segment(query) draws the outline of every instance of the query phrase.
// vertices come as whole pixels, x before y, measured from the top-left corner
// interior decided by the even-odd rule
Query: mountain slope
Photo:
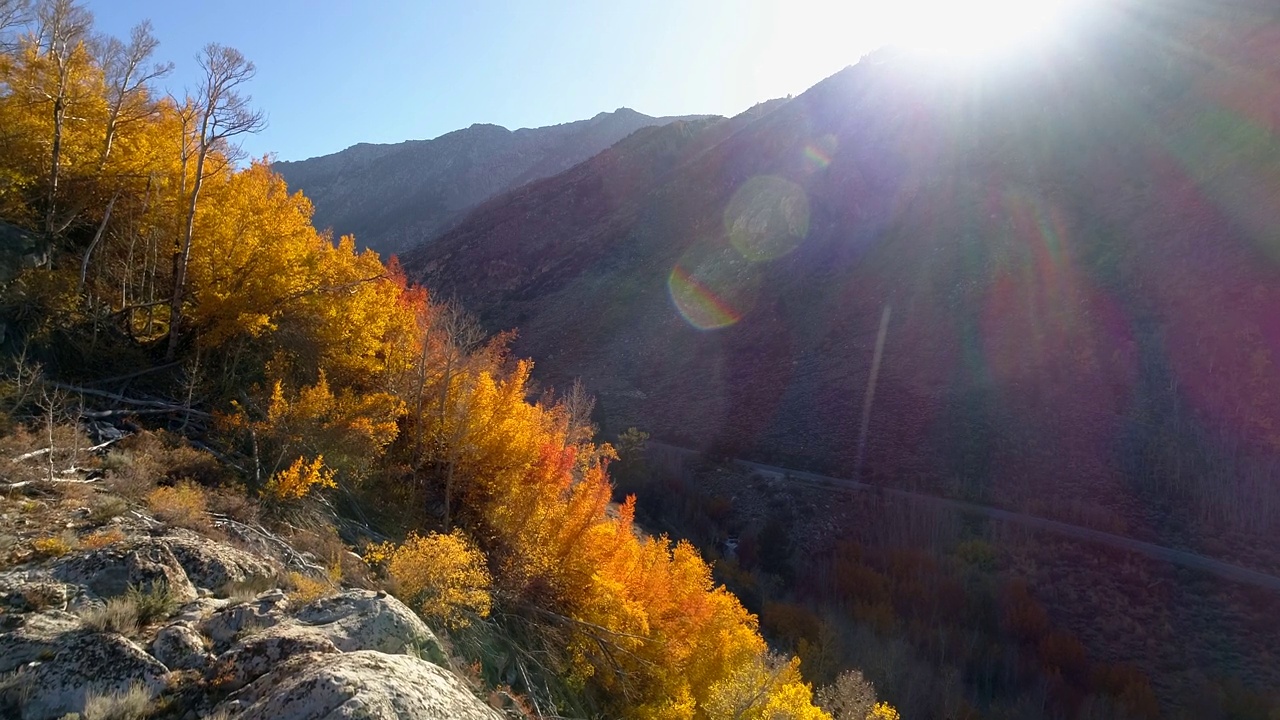
[[[274,167],[294,190],[300,189],[314,202],[316,227],[332,228],[336,235],[355,234],[360,243],[387,255],[432,237],[443,230],[464,211],[506,189],[559,173],[581,162],[641,128],[665,124],[681,118],[654,118],[624,107],[589,119],[553,126],[511,131],[496,125],[479,124],[429,140],[386,145],[359,144],[335,154],[294,162],[277,162]]]
[[[563,384],[578,375],[598,394],[607,431],[639,425],[671,440],[1053,514],[1096,512],[1091,523],[1192,543],[1195,528],[1271,534],[1280,524],[1277,454],[1280,449],[1280,265],[1279,227],[1280,147],[1270,130],[1280,113],[1275,10],[1244,2],[1194,6],[1170,1],[1106,5],[1061,47],[983,71],[906,53],[882,52],[762,115],[649,129],[570,171],[499,196],[405,259],[411,275],[461,298],[495,328],[520,327],[516,352],[536,358],[541,376]],[[1249,561],[1274,569],[1280,560],[1257,552]]]

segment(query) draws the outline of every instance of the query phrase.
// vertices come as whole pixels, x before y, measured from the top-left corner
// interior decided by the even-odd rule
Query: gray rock
[[[76,616],[59,611],[23,615],[13,620],[19,625],[0,634],[0,673],[10,672],[31,662],[48,660],[55,656],[66,636],[81,629],[83,624]]]
[[[401,720],[498,720],[502,716],[476,699],[455,675],[431,663],[407,655],[390,655],[369,650],[348,653],[303,655],[295,657],[230,698],[215,710],[225,710],[233,720]]]
[[[229,650],[218,657],[216,664],[210,674],[224,691],[238,689],[270,671],[289,658],[309,653],[325,654],[338,652],[332,641],[322,633],[312,628],[293,624],[282,624],[253,633],[237,642]]]
[[[209,666],[215,657],[206,649],[204,640],[198,632],[190,626],[182,623],[176,623],[160,630],[150,645],[152,655],[171,670],[202,670]]]
[[[155,696],[164,688],[167,668],[128,639],[115,634],[80,632],[63,636],[53,659],[36,665],[24,671],[21,678],[26,686],[26,699],[22,706],[21,720],[54,720],[68,713],[83,713],[87,695],[127,691],[133,684],[139,684]]]
[[[74,586],[52,579],[48,572],[43,570],[19,570],[0,573],[0,601],[11,610],[22,612],[39,611],[50,608],[66,610],[69,601],[79,595],[79,589]]]
[[[196,591],[174,554],[165,544],[157,542],[144,542],[132,546],[112,546],[69,557],[59,562],[53,569],[53,576],[58,580],[87,587],[93,593],[103,598],[123,595],[131,584],[146,591],[162,583],[167,584],[171,593],[182,603],[196,599]]]
[[[242,582],[253,577],[271,577],[278,573],[278,568],[267,560],[223,543],[213,542],[204,537],[196,539],[172,536],[155,539],[169,547],[193,584],[198,588],[217,590],[230,583]]]
[[[194,626],[202,622],[213,613],[229,605],[229,601],[224,599],[208,598],[203,597],[181,606],[173,618],[173,622],[187,623]]]
[[[300,623],[311,626],[328,636],[339,649],[345,652],[361,650],[374,650],[386,653],[404,653],[412,648],[440,665],[446,662],[442,646],[435,635],[412,610],[395,598],[385,593],[352,589],[335,596],[318,600],[299,609],[294,618]]]
[[[273,590],[261,594],[252,601],[227,606],[215,611],[198,626],[200,631],[211,638],[217,650],[225,650],[236,638],[239,634],[247,630],[266,628],[278,624],[284,619],[288,606],[287,598],[282,590]]]

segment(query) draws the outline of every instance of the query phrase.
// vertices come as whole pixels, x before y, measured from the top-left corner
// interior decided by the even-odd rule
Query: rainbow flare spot
[[[810,170],[819,170],[824,169],[831,164],[831,157],[822,149],[812,144],[807,144],[803,151],[803,155]]]
[[[677,264],[669,276],[668,285],[672,299],[677,309],[687,322],[699,329],[704,330],[718,329],[732,325],[741,319],[740,313],[700,280]]]
[[[802,152],[802,156],[806,171],[811,173],[823,170],[829,166],[835,153],[837,141],[834,135],[828,134],[806,144]]]

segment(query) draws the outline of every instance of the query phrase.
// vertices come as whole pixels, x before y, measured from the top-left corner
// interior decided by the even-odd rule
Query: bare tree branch
[[[173,291],[171,302],[169,340],[166,358],[171,361],[176,353],[180,336],[183,302],[185,298],[186,273],[189,262],[199,195],[204,180],[205,166],[211,151],[220,148],[231,148],[230,139],[244,133],[256,133],[265,127],[265,115],[251,107],[251,96],[241,94],[241,87],[256,75],[256,67],[237,50],[211,42],[197,60],[205,74],[197,97],[193,103],[193,125],[199,128],[195,141],[196,169],[188,203],[185,230],[173,257]]]
[[[0,51],[8,51],[13,49],[18,45],[17,34],[12,31],[28,23],[31,18],[31,7],[30,0],[0,0]]]
[[[145,101],[152,82],[170,73],[175,66],[170,62],[146,66],[160,42],[153,36],[151,22],[144,21],[132,29],[128,46],[115,38],[108,39],[102,46],[99,60],[104,73],[107,87],[108,117],[98,167],[99,173],[107,162],[118,127],[148,117],[152,111]]]
[[[50,153],[50,175],[46,198],[44,225],[47,240],[51,245],[57,232],[57,197],[61,173],[63,133],[69,107],[73,104],[72,86],[73,59],[76,53],[89,39],[93,21],[93,15],[74,0],[44,0],[36,6],[33,37],[41,54],[52,64],[54,75],[51,86],[39,90],[52,103],[53,134]]]

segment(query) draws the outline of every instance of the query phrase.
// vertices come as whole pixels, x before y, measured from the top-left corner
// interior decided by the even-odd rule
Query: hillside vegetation
[[[509,336],[485,337],[458,306],[437,301],[348,237],[332,238],[312,227],[312,206],[260,160],[241,165],[234,140],[263,121],[246,94],[254,65],[234,50],[211,43],[199,56],[205,79],[195,96],[174,99],[156,96],[150,84],[168,70],[153,60],[157,43],[143,23],[126,43],[95,36],[91,15],[74,0],[47,0],[32,8],[9,0],[0,3],[0,207],[8,264],[0,296],[7,361],[5,430],[17,433],[24,422],[49,431],[79,421],[166,426],[219,459],[215,464],[280,518],[312,511],[322,501],[372,518],[396,537],[369,552],[398,581],[405,600],[460,627],[484,621],[522,639],[522,654],[543,672],[546,699],[582,713],[661,718],[822,718],[796,660],[769,653],[752,615],[720,585],[691,545],[641,533],[632,524],[634,500],[610,510],[609,446],[594,441],[588,402],[580,392],[535,391],[530,362],[509,356]],[[197,487],[176,482],[155,501],[181,516]]]

